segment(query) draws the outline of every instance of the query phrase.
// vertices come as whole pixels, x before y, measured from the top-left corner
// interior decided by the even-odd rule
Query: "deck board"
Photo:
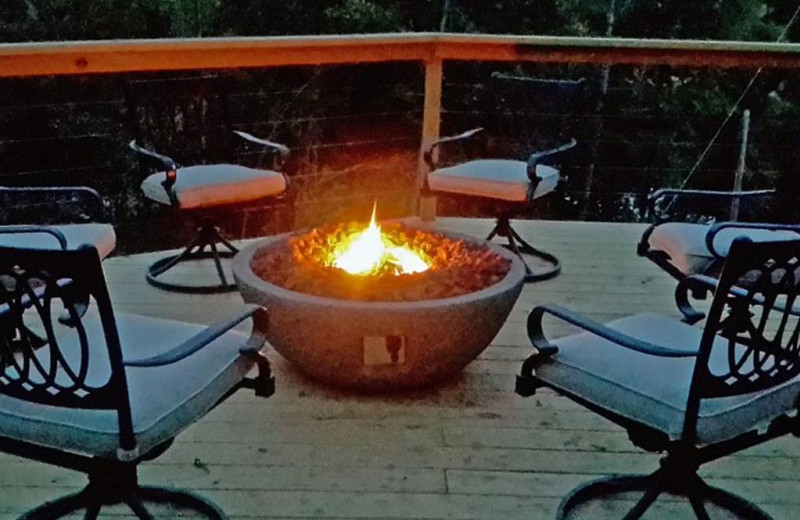
[[[362,395],[323,386],[300,374],[274,352],[270,352],[278,382],[277,395],[265,401],[242,391],[181,435],[169,452],[142,467],[142,481],[194,489],[218,502],[233,518],[304,519],[552,519],[560,497],[580,482],[614,472],[649,472],[657,467],[657,457],[632,447],[623,430],[548,390],[526,400],[513,393],[514,375],[530,349],[524,326],[528,311],[542,302],[563,304],[602,322],[646,309],[678,316],[673,299],[674,280],[634,252],[644,225],[537,221],[517,224],[522,234],[563,259],[563,274],[555,279],[526,286],[507,323],[487,350],[462,373],[432,388],[396,395]],[[780,520],[794,520],[800,501],[800,444],[793,438],[782,438],[705,466],[702,473],[714,484],[746,495]],[[144,268],[157,254],[110,258],[104,265],[116,310],[210,324],[242,303],[237,294],[206,296],[177,295],[156,290],[143,283]],[[11,518],[42,501],[82,486],[82,475],[0,454],[0,520]],[[438,219],[437,228],[478,236],[488,233],[492,222],[474,219]],[[652,518],[683,518],[682,504],[666,501]],[[565,334],[566,326],[552,326],[553,334]]]

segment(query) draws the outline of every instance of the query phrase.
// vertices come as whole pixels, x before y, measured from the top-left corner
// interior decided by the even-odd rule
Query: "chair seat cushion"
[[[68,249],[74,249],[83,244],[90,244],[96,248],[101,259],[107,257],[116,247],[116,237],[114,227],[108,224],[92,223],[57,225],[48,226],[61,232],[67,240]],[[45,233],[24,233],[4,234],[0,233],[0,245],[12,247],[39,249],[60,249],[59,241],[52,235]]]
[[[277,171],[255,169],[229,164],[215,164],[192,166],[178,169],[176,182],[173,186],[180,208],[185,209],[203,208],[251,201],[281,194],[286,190],[286,181],[283,175]],[[162,184],[166,174],[160,172],[148,176],[141,184],[142,191],[148,198],[163,204],[171,204],[167,193]]]
[[[496,159],[484,159],[471,161],[431,172],[428,177],[428,184],[431,190],[436,191],[496,199],[514,202],[527,202],[530,183],[527,171],[527,163],[523,161]],[[559,182],[560,176],[558,169],[545,165],[538,165],[535,173],[540,179],[532,198],[537,198],[553,191]]]
[[[173,437],[203,415],[230,389],[240,382],[253,365],[251,359],[239,355],[239,350],[247,339],[237,332],[228,332],[196,353],[174,364],[160,367],[126,367],[134,431],[139,451],[143,455],[153,448]],[[0,395],[0,435],[49,447],[108,458],[116,458],[119,445],[119,430],[116,412],[44,406]],[[200,325],[118,313],[117,320],[124,359],[140,359],[170,350],[206,327]],[[83,320],[89,337],[91,365],[87,382],[97,384],[107,381],[109,368],[107,351],[99,318],[88,313]],[[67,358],[76,359],[79,347],[76,331],[69,331],[59,336],[59,343]]]
[[[667,222],[654,227],[648,240],[649,252],[658,251],[666,254],[668,262],[685,275],[706,273],[715,258],[706,245],[706,235],[711,226],[704,224]],[[762,241],[788,240],[797,239],[799,234],[790,231],[777,231],[736,228],[726,228],[719,232],[715,237],[714,247],[721,256],[726,256],[734,239],[740,236],[746,236],[757,242]]]
[[[553,341],[559,352],[536,370],[536,376],[556,388],[577,396],[602,408],[665,433],[673,440],[681,436],[690,385],[696,358],[664,358],[633,351],[588,333],[582,333]],[[700,444],[710,444],[734,437],[752,430],[764,428],[774,419],[795,409],[800,383],[799,376],[771,389],[737,396],[702,400],[697,425],[697,439]],[[668,348],[685,349],[698,348],[703,330],[658,314],[646,313],[610,322],[608,326],[633,337]],[[720,337],[715,343],[709,365],[712,373],[719,375],[728,374],[727,341]]]

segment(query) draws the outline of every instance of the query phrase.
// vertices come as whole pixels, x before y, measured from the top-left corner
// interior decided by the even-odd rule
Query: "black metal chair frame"
[[[253,334],[241,350],[242,355],[253,357],[258,367],[258,375],[251,379],[245,379],[218,400],[217,405],[240,388],[252,388],[258,396],[270,396],[274,391],[274,381],[268,361],[260,350],[265,340],[261,331],[267,320],[266,311],[258,306],[249,306],[229,319],[207,328],[184,343],[163,354],[144,359],[123,359],[113,311],[97,251],[93,247],[81,246],[76,250],[29,250],[0,247],[0,276],[10,283],[0,285],[0,368],[14,365],[21,376],[17,379],[0,378],[0,394],[47,406],[116,411],[119,427],[119,446],[116,459],[94,457],[0,436],[0,451],[87,474],[89,483],[82,491],[44,504],[23,515],[22,519],[48,519],[62,517],[84,508],[86,519],[95,519],[104,505],[126,504],[139,519],[152,520],[144,502],[166,503],[190,509],[206,517],[221,520],[225,518],[224,513],[212,503],[192,493],[164,488],[139,486],[136,468],[140,462],[153,459],[165,451],[172,443],[171,439],[145,453],[139,452],[133,429],[125,367],[155,367],[168,365],[192,355],[245,319],[254,318]],[[93,297],[101,318],[111,371],[110,379],[102,386],[92,387],[86,381],[87,374],[67,367],[49,319],[41,319],[46,334],[40,336],[24,325],[23,312],[34,310],[41,316],[48,313],[54,301],[60,300],[66,309],[59,321],[77,329],[81,337],[82,363],[88,364],[88,344],[81,320]],[[50,349],[51,358],[57,363],[49,369],[36,360],[33,352],[43,348]],[[69,384],[56,380],[57,375],[69,377]]]
[[[775,195],[775,190],[723,191],[699,190],[659,189],[648,196],[649,211],[655,221],[644,232],[637,246],[637,254],[648,259],[677,280],[684,278],[686,274],[675,268],[668,260],[665,253],[661,251],[651,251],[649,247],[649,239],[656,227],[671,220],[668,216],[659,210],[659,206],[667,199],[674,201],[677,197],[698,201],[727,201],[757,199]],[[708,266],[703,274],[709,274],[720,269],[724,257],[715,251],[714,244],[714,238],[718,232],[727,227],[759,229],[791,230],[791,226],[787,225],[782,228],[780,224],[731,222],[719,223],[709,227],[709,232],[706,236],[706,242],[710,251],[716,259]]]
[[[468,196],[503,204],[503,208],[498,216],[494,227],[485,239],[490,241],[496,236],[506,239],[505,247],[516,254],[522,261],[526,270],[525,283],[547,280],[556,277],[561,271],[561,262],[556,256],[533,246],[521,236],[511,225],[511,219],[522,209],[529,207],[533,200],[533,196],[540,180],[536,173],[537,165],[559,165],[567,154],[577,146],[577,141],[570,137],[565,143],[554,148],[531,153],[527,159],[527,172],[530,182],[527,201],[522,204],[510,204],[491,198]],[[541,79],[507,75],[496,72],[491,75],[493,80],[510,82],[520,85],[556,85],[567,84],[575,88],[576,98],[587,85],[587,80],[583,78],[576,80],[563,80]],[[437,149],[440,145],[466,140],[485,130],[479,127],[459,134],[438,139],[429,144],[423,152],[423,159],[428,169],[428,173],[437,169]],[[531,270],[524,258],[525,254],[539,258],[549,265],[549,268],[538,272]],[[421,194],[423,196],[435,193],[428,184],[426,175]]]
[[[6,227],[4,233],[39,233],[51,235],[61,249],[68,249],[67,240],[59,230],[46,226],[50,224],[73,224],[103,221],[105,206],[99,192],[87,187],[0,187],[0,205],[3,209],[0,225],[14,225],[13,229]]]
[[[98,192],[91,188],[81,186],[73,187],[69,186],[47,187],[16,187],[0,186],[0,204],[3,208],[3,217],[2,224],[44,223],[77,223],[102,221],[105,208],[104,202]]]
[[[221,209],[217,207],[201,210],[181,210],[173,186],[177,181],[179,166],[177,162],[170,157],[145,149],[132,141],[129,146],[145,163],[150,171],[160,171],[166,173],[162,184],[174,210],[190,213],[190,217],[197,223],[197,230],[187,246],[179,253],[161,258],[153,263],[147,268],[146,279],[150,285],[168,291],[199,294],[227,293],[236,289],[236,284],[225,275],[221,259],[234,257],[238,250],[215,224],[213,212]],[[170,282],[159,277],[182,262],[213,259],[219,281],[219,284],[193,285]],[[290,150],[281,144],[258,138],[243,132],[235,131],[235,133],[250,143],[261,147],[265,150],[276,154],[276,167],[280,165]],[[288,186],[288,178],[284,177]],[[218,245],[225,249],[221,251]]]
[[[701,275],[686,277],[681,284],[679,293],[712,291],[714,296],[698,350],[675,350],[644,342],[557,306],[537,306],[528,317],[528,335],[537,351],[524,362],[515,389],[522,396],[532,396],[541,386],[547,386],[626,429],[633,444],[647,451],[666,452],[659,469],[648,476],[617,476],[593,481],[578,487],[565,497],[559,506],[557,518],[565,518],[579,506],[593,499],[633,491],[643,492],[642,497],[623,518],[629,520],[639,519],[659,496],[664,492],[687,497],[698,520],[709,518],[703,502],[710,501],[744,518],[765,520],[771,518],[759,508],[742,498],[707,484],[696,474],[701,465],[789,433],[800,436],[800,416],[783,415],[773,420],[765,431],[752,430],[731,439],[712,444],[699,445],[696,439],[696,429],[701,400],[739,395],[762,390],[789,380],[800,374],[800,351],[790,338],[798,332],[784,330],[786,316],[800,314],[794,303],[800,291],[796,281],[800,251],[800,241],[756,243],[740,238],[735,240],[720,280]],[[688,398],[682,434],[678,440],[670,440],[666,434],[604,408],[537,378],[536,367],[558,352],[558,347],[547,340],[542,327],[542,318],[546,313],[625,348],[658,357],[693,357],[696,362]],[[707,368],[713,343],[718,335],[732,340],[730,348],[736,345],[747,348],[755,367],[750,373],[741,365],[733,366],[728,374],[714,374]],[[784,321],[774,343],[765,339],[763,334],[767,319],[753,320],[751,306],[759,306],[764,313],[776,312]],[[736,285],[748,273],[752,281],[746,289]],[[780,295],[785,296],[790,305],[778,305],[776,299]],[[765,368],[767,357],[774,358],[776,368]],[[682,311],[689,310],[688,317],[696,317],[697,311],[684,308],[679,301]],[[799,396],[794,412],[800,409]]]

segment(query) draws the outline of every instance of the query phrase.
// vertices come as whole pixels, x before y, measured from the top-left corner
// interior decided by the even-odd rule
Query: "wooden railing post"
[[[733,191],[737,192],[742,190],[743,184],[743,179],[746,167],[746,160],[750,122],[750,111],[746,109],[743,113],[741,131],[740,151],[734,179]],[[740,198],[736,197],[731,200],[730,221],[737,221],[739,216],[740,204]]]
[[[417,188],[422,188],[428,172],[428,167],[423,159],[424,150],[433,142],[439,138],[440,134],[441,106],[443,71],[443,61],[439,58],[433,58],[425,63],[425,91],[422,136],[420,146]],[[436,197],[427,195],[419,197],[418,212],[423,221],[431,221],[435,219],[436,213]],[[438,150],[434,150],[434,159],[438,153]]]

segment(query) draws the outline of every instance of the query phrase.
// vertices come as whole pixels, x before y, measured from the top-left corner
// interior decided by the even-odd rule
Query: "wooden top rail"
[[[428,63],[441,60],[557,62],[562,63],[694,66],[753,68],[759,67],[800,68],[800,44],[745,42],[662,40],[422,33],[395,34],[187,39],[133,40],[0,44],[0,77],[27,77],[34,76],[252,67],[262,67],[403,61],[422,61]]]

